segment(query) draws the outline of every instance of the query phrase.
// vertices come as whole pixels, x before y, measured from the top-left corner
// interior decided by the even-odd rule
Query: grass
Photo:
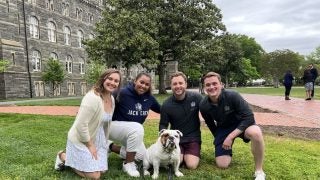
[[[268,87],[246,87],[236,88],[232,88],[240,93],[253,94],[269,95],[274,96],[284,96],[285,88],[282,86],[278,88]],[[290,97],[303,98],[307,97],[306,96],[304,87],[300,86],[296,86],[291,88]],[[316,86],[315,91],[314,98],[318,100],[320,99],[320,91]]]
[[[66,116],[22,115],[24,114],[1,114],[0,119],[0,179],[81,179],[70,170],[71,169],[61,172],[57,172],[53,169],[55,157],[57,152],[65,147],[67,133],[74,120],[74,117]],[[316,141],[306,140],[302,140],[266,135],[265,140],[266,147],[265,162],[264,168],[268,179],[309,179],[311,180],[320,178],[320,157],[319,155],[320,143]],[[230,168],[225,170],[221,170],[214,165],[214,149],[212,143],[212,136],[206,127],[202,127],[202,147],[200,167],[196,170],[181,169],[185,176],[178,179],[198,179],[252,179],[254,169],[252,156],[250,152],[250,145],[244,143],[239,139],[235,140],[233,161]],[[121,169],[121,159],[113,153],[109,156],[109,169],[107,173],[103,175],[102,179],[116,179],[114,180],[130,179]],[[149,120],[144,124],[145,130],[145,142],[147,147],[157,139],[158,120]],[[167,179],[166,174],[166,170],[161,169],[159,179]],[[149,176],[145,179],[151,179]]]

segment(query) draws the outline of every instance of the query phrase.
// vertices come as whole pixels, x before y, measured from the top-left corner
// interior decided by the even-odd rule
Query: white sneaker
[[[57,154],[55,164],[55,168],[54,166],[55,170],[60,171],[64,170],[65,168],[64,162],[60,159],[61,152],[62,153],[65,151],[59,151]]]
[[[255,175],[255,180],[265,180],[266,175],[265,174],[263,171],[256,171],[254,177]]]
[[[135,163],[136,162],[131,162],[129,163],[123,163],[123,171],[125,172],[130,176],[135,177],[139,177],[140,175],[139,170],[138,172],[137,167]]]

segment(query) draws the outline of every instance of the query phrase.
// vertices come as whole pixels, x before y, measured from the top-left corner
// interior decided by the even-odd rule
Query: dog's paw
[[[183,173],[180,172],[180,171],[176,171],[178,172],[175,172],[175,176],[179,177],[184,176]]]
[[[152,177],[152,179],[158,179],[158,174],[153,174]]]
[[[144,170],[144,174],[145,176],[149,176],[150,174],[150,172],[146,170]]]

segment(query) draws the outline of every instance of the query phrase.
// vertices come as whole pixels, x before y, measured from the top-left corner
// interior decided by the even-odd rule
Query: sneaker
[[[262,171],[256,171],[254,177],[255,175],[255,180],[265,180],[265,176],[266,176],[264,172]]]
[[[61,151],[58,152],[56,158],[55,165],[54,169],[55,167],[55,170],[59,171],[63,171],[65,169],[65,165],[63,161],[60,159],[60,155],[65,152],[61,150]]]
[[[139,177],[140,175],[139,170],[138,172],[137,167],[135,163],[136,162],[131,162],[129,163],[123,163],[123,171],[125,172],[130,176],[135,177]]]

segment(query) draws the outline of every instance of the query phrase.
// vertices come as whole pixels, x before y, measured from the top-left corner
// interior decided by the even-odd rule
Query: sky
[[[214,2],[221,11],[223,17],[222,21],[226,26],[228,32],[238,34],[243,34],[255,39],[257,43],[261,45],[266,52],[271,52],[277,50],[289,49],[302,55],[308,55],[320,46],[320,0],[236,0],[214,0]]]

